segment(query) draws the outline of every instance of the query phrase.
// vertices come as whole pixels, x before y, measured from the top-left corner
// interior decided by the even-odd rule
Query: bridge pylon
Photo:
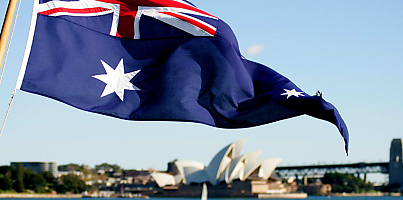
[[[403,147],[402,149],[403,143],[403,139],[393,139],[391,143],[390,152],[389,173],[389,185],[391,186],[400,187],[402,192],[403,190]]]

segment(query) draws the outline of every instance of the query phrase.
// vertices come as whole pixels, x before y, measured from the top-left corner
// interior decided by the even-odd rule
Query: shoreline
[[[81,198],[84,196],[80,194],[33,194],[15,193],[8,193],[10,194],[4,193],[0,193],[0,199],[3,198],[67,198],[71,199]]]
[[[43,198],[52,199],[63,198],[72,199],[85,198],[84,195],[78,194],[35,194],[15,193],[0,193],[0,199],[5,198],[18,198],[22,199],[29,198]],[[366,197],[385,196],[402,196],[402,194],[400,193],[334,193],[329,195],[331,197]],[[291,196],[295,199],[300,198],[304,198],[302,199],[309,197],[309,195],[304,197],[296,195],[264,195],[260,195],[262,196],[258,199],[262,198],[263,199],[269,199],[274,197],[281,199],[286,199],[291,197]],[[315,198],[315,195],[310,196]],[[95,197],[98,198],[103,198],[101,197]]]
[[[337,197],[368,197],[385,196],[402,196],[402,194],[400,193],[391,193],[385,192],[387,193],[380,192],[376,192],[378,193],[333,193],[328,196]]]

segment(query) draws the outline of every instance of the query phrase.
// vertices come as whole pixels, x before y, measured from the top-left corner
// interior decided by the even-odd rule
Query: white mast
[[[201,198],[201,200],[207,200],[207,195],[208,195],[206,183],[204,183],[203,186]]]

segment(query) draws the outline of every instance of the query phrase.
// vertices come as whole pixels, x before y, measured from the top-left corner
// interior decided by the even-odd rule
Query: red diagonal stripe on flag
[[[215,30],[211,28],[206,25],[199,22],[190,18],[180,15],[170,12],[160,12],[160,13],[168,15],[182,20],[188,22],[188,23],[198,27],[203,30],[212,35],[215,35],[216,30]]]
[[[189,5],[175,1],[171,0],[96,0],[102,2],[120,4],[122,8],[123,7],[140,6],[159,7],[166,7],[181,8],[193,11],[209,16],[213,18],[217,18],[216,17],[204,11]]]
[[[88,8],[78,9],[68,8],[64,8],[60,7],[62,8],[56,8],[48,10],[41,12],[37,13],[39,14],[46,15],[50,15],[61,12],[79,14],[84,14],[99,13],[111,10],[111,9],[104,8],[100,7]]]

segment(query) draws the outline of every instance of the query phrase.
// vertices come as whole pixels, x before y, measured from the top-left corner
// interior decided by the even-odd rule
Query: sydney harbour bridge
[[[371,162],[369,163],[365,162],[345,164],[327,164],[317,165],[295,166],[278,166],[275,171],[281,177],[286,178],[291,177],[295,177],[297,180],[301,178],[303,179],[305,184],[307,182],[307,178],[318,178],[323,177],[324,174],[329,173],[356,174],[359,178],[362,174],[366,182],[367,174],[374,173],[378,173],[385,174],[389,175],[389,184],[392,185],[393,184],[400,185],[403,191],[403,137],[398,139],[393,139],[391,143],[390,151],[389,162]]]
[[[321,177],[327,173],[339,173],[356,174],[357,176],[364,175],[364,180],[366,179],[366,175],[370,173],[378,173],[389,174],[389,162],[377,162],[369,163],[359,162],[361,163],[343,164],[329,164],[317,165],[295,166],[278,166],[275,171],[282,177],[293,177],[300,178],[307,177],[311,178],[316,177]]]

